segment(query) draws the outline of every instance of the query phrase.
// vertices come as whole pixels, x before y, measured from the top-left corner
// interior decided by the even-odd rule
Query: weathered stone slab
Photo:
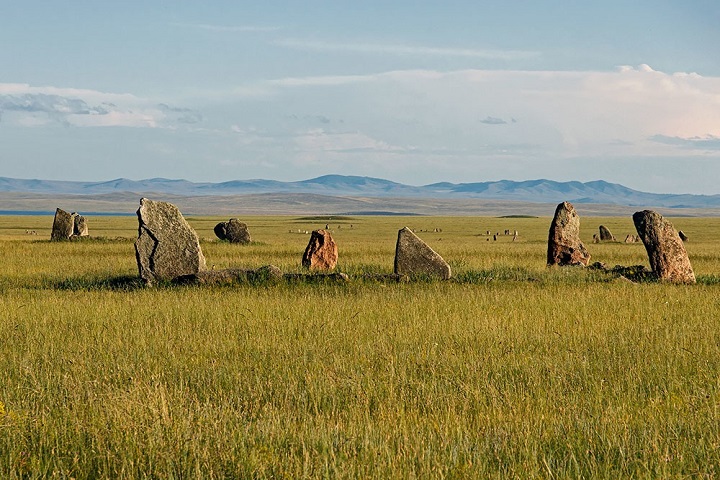
[[[669,221],[663,218],[659,213],[647,210],[634,213],[633,220],[639,236],[645,246],[653,273],[661,280],[677,283],[695,283],[696,279],[684,245],[677,232]]]
[[[157,280],[171,280],[180,276],[194,274],[206,269],[205,259],[201,250],[197,234],[187,222],[175,205],[166,202],[154,201],[143,198],[137,211],[139,225],[138,238],[135,243],[136,256],[140,277],[147,282],[151,283]]]
[[[573,206],[568,202],[563,202],[557,206],[554,217],[549,230],[547,264],[550,266],[554,265],[565,266],[574,265],[587,266],[591,257],[585,246],[581,241],[579,236],[580,230],[580,219]]]
[[[56,208],[51,234],[51,241],[59,241],[68,240],[73,235],[74,229],[74,214],[69,213],[59,208]]]
[[[312,232],[311,237],[302,257],[302,266],[311,270],[331,271],[336,267],[338,256],[338,247],[331,235],[327,230],[318,229]]]
[[[398,275],[426,275],[437,276],[443,279],[449,279],[452,275],[451,268],[445,260],[422,240],[413,233],[408,227],[405,227],[398,232],[394,265],[394,273]]]
[[[77,213],[73,213],[74,217],[74,221],[73,236],[89,236],[89,230],[87,221],[85,217]]]
[[[615,238],[608,228],[603,225],[599,225],[599,237],[600,241],[615,241]]]

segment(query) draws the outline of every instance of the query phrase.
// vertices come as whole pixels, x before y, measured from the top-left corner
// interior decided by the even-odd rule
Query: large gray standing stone
[[[89,230],[86,218],[78,213],[73,213],[74,217],[74,221],[73,236],[89,236]]]
[[[54,218],[51,235],[51,241],[57,241],[68,240],[73,235],[75,223],[74,222],[74,218],[76,214],[69,213],[59,208],[56,208],[56,212]]]
[[[573,265],[587,266],[591,257],[585,246],[581,241],[579,236],[580,228],[580,219],[573,206],[568,202],[563,202],[557,206],[554,217],[549,230],[547,263],[549,266],[556,265],[564,266]]]
[[[645,246],[653,273],[660,279],[676,283],[688,283],[692,284],[696,282],[695,276],[684,245],[677,232],[669,221],[665,220],[659,213],[648,210],[634,213],[633,220],[639,236]]]
[[[599,235],[600,241],[615,241],[615,238],[608,228],[603,225],[599,225]]]
[[[408,227],[405,227],[398,232],[394,265],[394,273],[397,275],[425,275],[438,276],[443,279],[449,279],[452,275],[451,268],[444,259],[411,231]]]
[[[313,270],[331,271],[336,267],[338,256],[338,247],[331,235],[327,230],[320,229],[312,232],[311,237],[302,257],[302,263],[303,267]]]
[[[153,201],[142,197],[137,213],[139,225],[138,238],[135,243],[136,256],[140,277],[147,282],[151,283],[157,280],[170,280],[183,275],[193,274],[206,269],[205,259],[201,250],[197,234],[183,217],[180,211],[173,205],[167,202]]]

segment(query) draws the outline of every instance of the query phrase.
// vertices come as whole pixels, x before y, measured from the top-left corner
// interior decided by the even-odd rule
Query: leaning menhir
[[[443,279],[450,279],[452,274],[450,267],[444,259],[411,231],[408,227],[405,227],[398,232],[394,265],[394,273],[397,275],[427,275],[438,276]]]
[[[197,234],[183,217],[178,208],[168,202],[153,201],[142,197],[137,213],[139,225],[138,238],[135,243],[136,256],[140,277],[148,283],[152,283],[157,280],[170,280],[180,276],[193,274],[206,269],[205,259],[201,250]]]
[[[579,236],[580,226],[580,219],[573,206],[568,202],[563,202],[557,206],[554,217],[549,230],[547,263],[549,266],[556,265],[564,266],[573,265],[578,265],[587,266],[591,257],[585,246],[581,241]]]
[[[600,241],[615,241],[615,238],[608,228],[603,225],[599,225],[599,235]]]
[[[336,266],[338,258],[338,249],[337,245],[329,232],[325,230],[320,229],[312,232],[310,240],[304,252],[302,259],[302,263],[303,267],[313,270],[320,270],[329,271],[333,270]]]
[[[633,220],[639,236],[645,246],[653,273],[661,280],[677,283],[687,283],[692,284],[696,282],[695,276],[684,245],[679,235],[670,222],[664,219],[659,213],[647,210],[634,213]]]

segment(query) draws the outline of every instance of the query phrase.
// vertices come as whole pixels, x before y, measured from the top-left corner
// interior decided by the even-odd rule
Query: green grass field
[[[585,269],[545,267],[549,218],[405,217],[304,218],[286,217],[246,217],[254,242],[245,247],[216,241],[211,228],[224,218],[188,218],[201,238],[208,266],[255,268],[272,263],[287,272],[298,272],[309,231],[329,225],[340,251],[338,270],[351,275],[350,283],[288,283],[215,287],[179,286],[143,287],[138,280],[133,245],[138,230],[136,217],[89,217],[92,241],[49,243],[52,217],[0,216],[0,478],[717,478],[720,471],[720,218],[671,218],[690,238],[687,247],[698,285],[635,284]],[[392,273],[396,231],[408,225],[451,264],[456,280],[388,283],[360,279],[361,273]],[[635,231],[630,218],[582,218],[583,239],[595,260],[611,265],[649,264],[642,244],[591,244],[592,235],[602,223],[620,239]],[[519,240],[501,234],[495,242],[484,233],[519,230]]]

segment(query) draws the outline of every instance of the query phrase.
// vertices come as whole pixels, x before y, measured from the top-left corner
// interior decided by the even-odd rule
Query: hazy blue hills
[[[720,195],[662,194],[641,192],[624,186],[603,181],[581,182],[560,182],[543,179],[523,181],[499,181],[455,184],[444,182],[421,186],[412,186],[377,178],[356,176],[327,175],[307,180],[291,182],[257,179],[231,181],[216,183],[156,178],[141,180],[131,180],[122,178],[101,182],[56,181],[32,179],[19,179],[0,177],[0,192],[12,192],[46,194],[94,195],[125,192],[141,195],[160,194],[170,194],[180,196],[216,196],[254,194],[308,194],[353,197],[376,197],[504,200],[537,203],[557,203],[565,201],[581,204],[592,203],[643,207],[690,208],[720,208]]]

